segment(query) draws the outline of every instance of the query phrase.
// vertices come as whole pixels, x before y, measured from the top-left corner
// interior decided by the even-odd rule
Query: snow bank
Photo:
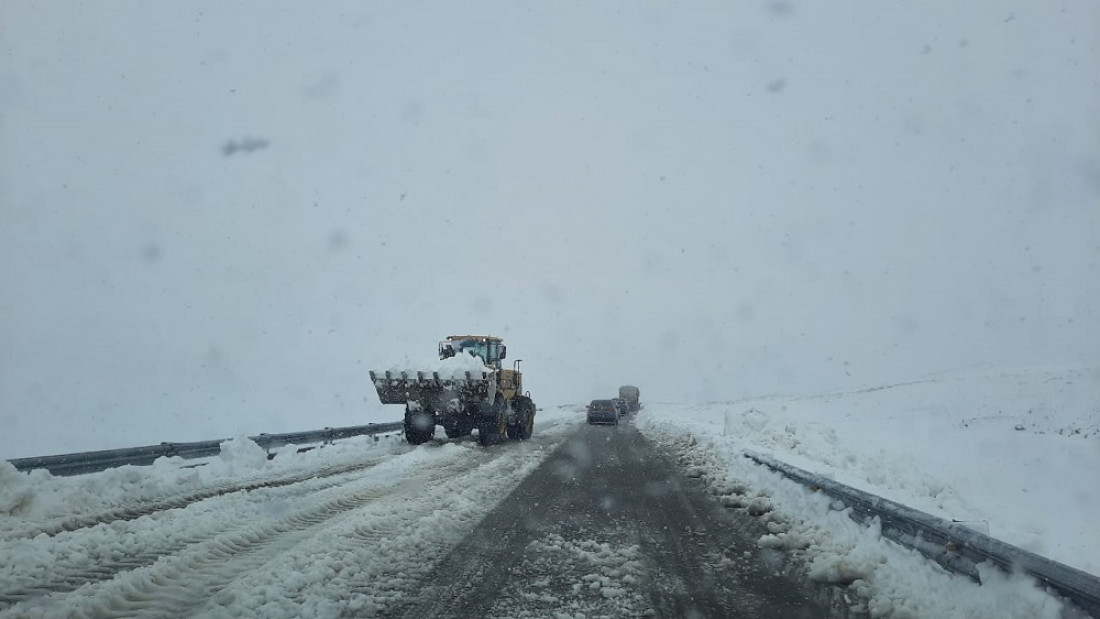
[[[218,458],[231,469],[241,468],[258,472],[264,469],[269,462],[268,453],[246,435],[242,435],[220,443],[220,451]]]
[[[159,459],[151,466],[126,466],[74,477],[55,477],[43,469],[21,474],[9,463],[0,461],[0,513],[11,517],[0,519],[0,538],[7,532],[36,528],[48,531],[56,528],[55,524],[77,518],[94,518],[97,513],[122,510],[155,502],[169,502],[198,494],[216,492],[222,489],[290,478],[320,469],[354,465],[370,458],[384,457],[407,449],[403,439],[389,437],[376,441],[370,436],[352,438],[297,454],[293,445],[277,450],[278,457],[268,461],[266,452],[245,436],[222,443],[222,453],[214,458],[189,460],[176,457]]]
[[[748,462],[741,454],[750,449],[949,520],[961,521],[992,536],[1091,573],[1100,573],[1100,536],[1096,535],[1095,516],[1100,510],[1095,474],[1100,466],[1100,368],[1056,368],[957,374],[878,388],[808,397],[772,397],[696,406],[650,404],[638,417],[638,427],[656,439],[677,445],[698,463],[724,502],[764,517],[771,533],[760,540],[761,545],[805,554],[810,576],[819,580],[849,584],[869,597],[873,614],[889,612],[927,616],[1050,616],[1050,599],[1020,584],[1027,580],[991,575],[976,595],[971,584],[928,569],[926,560],[879,540],[877,532],[852,522],[830,502]],[[952,599],[955,595],[975,598],[971,607]],[[1020,610],[1004,611],[1009,599]]]
[[[758,517],[770,531],[758,540],[759,547],[787,552],[806,567],[807,575],[814,581],[847,587],[856,593],[860,601],[853,610],[875,617],[995,617],[1009,619],[1058,618],[1062,609],[1061,603],[1038,590],[1031,579],[1020,576],[1007,577],[997,574],[980,587],[967,578],[946,573],[918,553],[883,539],[877,526],[865,527],[850,518],[846,507],[743,458],[740,440],[715,434],[697,434],[675,420],[651,418],[639,423],[651,438],[678,453],[692,475],[704,479],[719,502]]]
[[[7,515],[13,515],[25,511],[29,506],[33,498],[32,482],[29,475],[22,474],[9,462],[0,460],[0,514]]]

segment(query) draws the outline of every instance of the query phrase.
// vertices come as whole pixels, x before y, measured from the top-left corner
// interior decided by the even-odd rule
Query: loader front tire
[[[420,445],[432,439],[434,435],[435,425],[433,417],[430,413],[406,411],[404,422],[404,431],[407,442],[413,445]]]

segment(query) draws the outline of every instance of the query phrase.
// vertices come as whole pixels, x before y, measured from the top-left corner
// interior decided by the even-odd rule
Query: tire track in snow
[[[20,558],[12,562],[0,579],[0,610],[42,596],[73,591],[84,585],[109,580],[119,573],[151,565],[161,558],[251,523],[256,516],[249,509],[266,502],[277,501],[286,502],[344,484],[366,470],[396,456],[389,454],[363,462],[321,469],[288,478],[270,480],[266,483],[234,484],[239,490],[227,490],[183,507],[160,510],[144,509],[148,514],[132,519],[127,518],[62,532],[47,539],[0,541],[0,555]]]
[[[394,456],[388,455],[363,462],[301,473],[285,477],[241,483],[225,483],[189,493],[159,498],[98,513],[64,518],[37,524],[33,527],[21,530],[0,533],[0,542],[21,539],[31,539],[43,534],[51,536],[120,521],[130,521],[159,512],[184,508],[192,504],[216,497],[243,491],[247,492],[261,489],[288,486],[319,478],[331,477],[370,468]]]
[[[312,507],[298,510],[269,522],[251,524],[233,532],[224,532],[197,544],[189,544],[177,554],[155,558],[153,563],[120,573],[108,567],[84,571],[84,575],[113,579],[109,581],[83,585],[67,593],[51,593],[32,599],[19,601],[0,616],[78,616],[101,617],[184,616],[196,612],[220,591],[264,567],[305,540],[334,527],[341,529],[339,539],[342,546],[361,548],[392,537],[403,521],[397,520],[388,526],[373,520],[348,527],[347,522],[357,510],[373,502],[390,498],[398,511],[435,509],[435,502],[413,501],[402,509],[402,501],[412,494],[447,494],[458,479],[507,454],[508,450],[485,450],[457,447],[444,456],[429,456],[430,466],[417,468],[414,461],[438,450],[429,449],[404,453],[413,458],[401,475],[387,477],[384,471],[358,483],[353,482],[319,491],[337,494]],[[399,465],[403,457],[398,455],[389,460]],[[118,569],[126,569],[126,562],[119,562]],[[235,598],[231,596],[221,599],[222,604]],[[152,557],[141,557],[141,563]]]
[[[218,534],[211,539],[187,546],[176,554],[158,556],[151,562],[128,572],[106,574],[110,581],[83,585],[67,594],[50,594],[14,606],[8,611],[0,612],[0,617],[21,616],[27,611],[48,616],[128,617],[133,616],[183,616],[236,576],[262,565],[279,552],[294,545],[313,528],[391,492],[392,487],[371,485],[348,494],[344,493],[271,522],[247,525],[237,530]]]
[[[354,617],[385,616],[410,598],[422,594],[424,576],[465,536],[481,527],[481,520],[557,447],[567,426],[519,444],[485,450],[474,445],[464,450],[460,469],[434,471],[435,482],[422,484],[386,501],[375,502],[356,512],[357,519],[347,519],[280,557],[277,570],[272,563],[262,571],[249,574],[216,595],[199,613],[207,617],[301,617],[305,616]]]

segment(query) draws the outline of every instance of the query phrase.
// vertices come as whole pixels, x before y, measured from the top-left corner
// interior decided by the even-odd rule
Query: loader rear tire
[[[533,433],[533,425],[536,408],[534,403],[529,397],[523,396],[517,396],[512,400],[511,405],[513,409],[518,415],[518,424],[508,427],[508,435],[510,439],[526,440],[530,438]]]
[[[533,433],[534,415],[534,410],[531,410],[523,421],[520,427],[521,430],[519,436],[519,440],[526,440],[530,439]],[[532,403],[532,409],[534,408]]]
[[[513,440],[526,440],[530,438],[533,432],[533,415],[528,415],[523,418],[515,425],[508,427],[507,432],[509,438]]]

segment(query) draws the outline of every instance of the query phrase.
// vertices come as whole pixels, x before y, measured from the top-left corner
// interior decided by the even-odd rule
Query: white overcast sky
[[[644,399],[686,402],[855,388],[965,367],[1096,363],[1100,358],[1100,6],[1092,0],[640,2],[103,2],[6,0],[0,11],[0,458],[399,419],[400,407],[380,407],[365,371],[432,359],[438,339],[455,332],[503,335],[539,405],[579,402],[612,393],[621,382],[639,384]],[[224,145],[252,138],[267,147],[225,155]]]

